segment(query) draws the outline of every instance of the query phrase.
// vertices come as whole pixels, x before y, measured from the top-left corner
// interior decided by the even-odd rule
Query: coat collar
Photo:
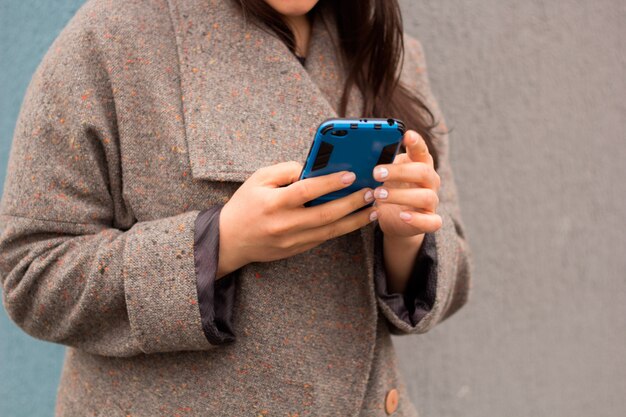
[[[245,21],[232,1],[218,0],[168,0],[172,16],[180,63],[183,114],[192,176],[198,179],[221,181],[244,181],[258,168],[284,161],[293,160],[304,163],[316,129],[324,119],[336,117],[345,77],[337,45],[338,36],[332,13],[322,10],[328,25],[316,18],[313,25],[305,68],[280,39]],[[370,293],[371,321],[376,322],[376,306],[373,270],[374,222],[360,229],[368,275],[367,283]],[[360,118],[363,98],[358,88],[353,88],[348,101],[346,116]]]
[[[322,11],[328,26],[317,17],[313,23],[307,60],[304,68],[279,38],[259,28],[241,14],[234,1],[214,0],[169,0],[179,54],[185,130],[193,178],[222,181],[244,181],[258,168],[284,161],[294,160],[304,164],[315,130],[324,119],[336,116],[345,78],[339,53],[334,47],[337,43],[337,33],[332,14],[327,10]],[[361,117],[362,96],[355,87],[350,97],[347,116]]]

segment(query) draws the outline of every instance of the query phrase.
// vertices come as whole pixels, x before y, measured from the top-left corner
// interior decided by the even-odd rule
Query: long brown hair
[[[424,138],[433,157],[435,168],[439,165],[437,151],[433,144],[433,139],[436,133],[434,129],[439,123],[418,93],[411,90],[399,81],[404,54],[403,24],[400,7],[397,0],[320,0],[309,13],[311,19],[318,19],[322,7],[331,7],[336,21],[342,57],[348,71],[338,113],[341,117],[345,116],[350,91],[355,86],[361,91],[364,101],[362,113],[359,117],[394,117],[403,121],[408,129],[414,129]],[[272,30],[295,54],[295,36],[280,14],[263,0],[235,0],[241,7],[245,15],[249,14],[259,19],[254,23],[262,23],[261,28]],[[403,145],[400,150],[406,151]]]

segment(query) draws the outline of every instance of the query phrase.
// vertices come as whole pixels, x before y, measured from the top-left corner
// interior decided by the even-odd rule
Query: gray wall
[[[425,48],[431,82],[451,128],[451,150],[461,198],[461,205],[475,259],[474,289],[469,305],[426,335],[394,337],[411,394],[424,416],[622,416],[626,414],[626,275],[626,214],[625,77],[626,3],[620,0],[573,1],[510,1],[402,1],[407,31],[419,37]],[[0,0],[0,177],[3,181],[14,124],[26,85],[45,50],[82,1]],[[15,328],[0,308],[0,416],[51,416],[63,350],[60,346],[37,341]]]
[[[431,82],[453,132],[450,137],[453,163],[461,197],[461,207],[475,257],[474,290],[469,305],[429,334],[394,338],[414,399],[424,416],[626,416],[626,83],[626,3],[622,0],[501,1],[402,1],[407,31],[419,37],[424,45]]]

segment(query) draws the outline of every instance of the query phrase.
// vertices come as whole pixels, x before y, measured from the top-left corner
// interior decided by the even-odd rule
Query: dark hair
[[[408,129],[414,129],[424,138],[433,157],[435,169],[438,167],[438,154],[433,144],[434,128],[438,126],[433,114],[420,97],[399,81],[404,54],[403,24],[400,8],[397,0],[320,0],[309,13],[312,20],[317,18],[322,7],[331,7],[337,26],[342,57],[348,71],[338,114],[344,118],[351,89],[356,85],[361,91],[364,101],[361,117],[394,117],[402,120]],[[282,15],[263,0],[235,0],[240,6],[244,13],[252,15],[274,32],[288,47],[291,51],[295,53],[295,36],[283,19]]]

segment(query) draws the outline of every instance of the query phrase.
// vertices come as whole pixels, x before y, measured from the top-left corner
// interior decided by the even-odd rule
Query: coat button
[[[396,411],[396,410],[398,406],[398,393],[397,389],[393,388],[387,392],[385,399],[385,410],[388,415],[389,415]]]

